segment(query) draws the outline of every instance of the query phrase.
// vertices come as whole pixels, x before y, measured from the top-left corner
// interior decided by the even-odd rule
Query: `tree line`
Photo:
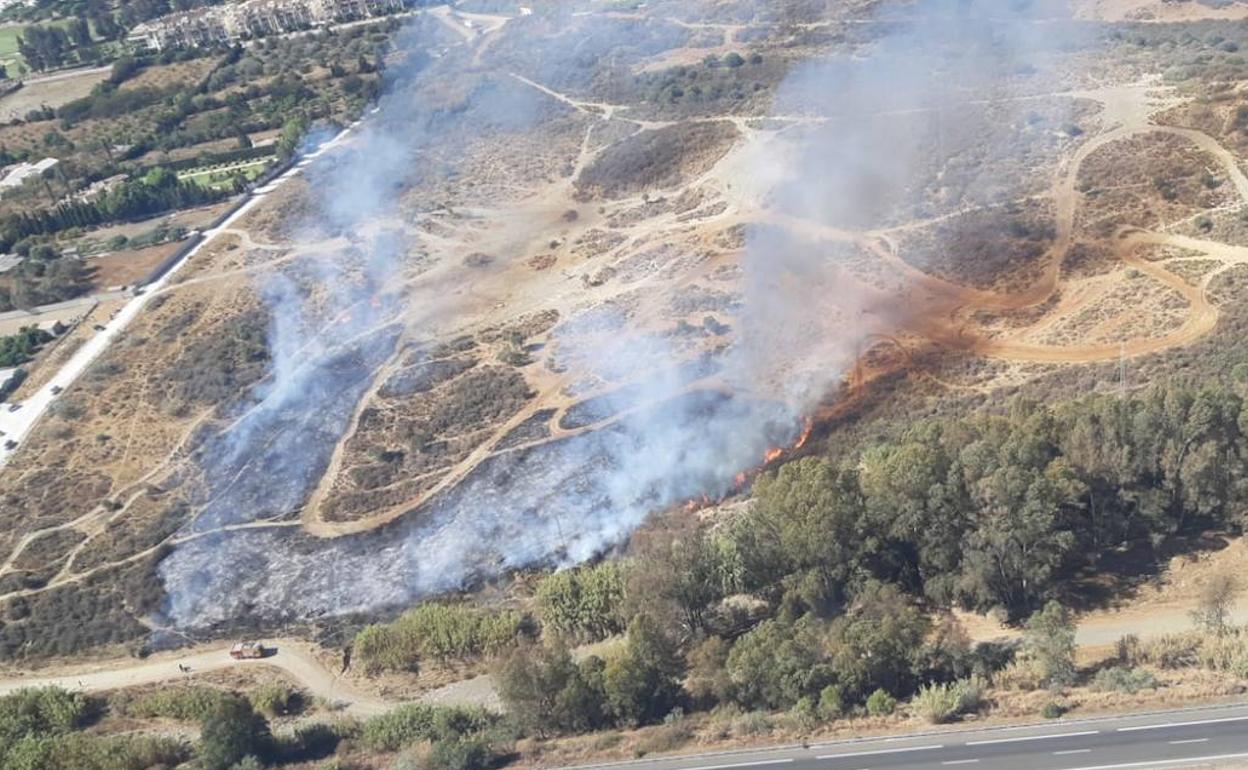
[[[988,677],[1011,662],[1015,650],[971,645],[958,627],[932,626],[932,610],[952,606],[995,611],[1015,621],[1030,617],[1037,637],[1051,641],[1030,647],[1049,683],[1070,682],[1073,624],[1057,600],[1070,596],[1072,578],[1106,551],[1128,543],[1159,545],[1173,535],[1202,526],[1239,530],[1245,493],[1248,412],[1242,398],[1230,389],[1166,385],[1126,398],[1099,394],[1054,407],[1018,399],[1001,413],[925,421],[900,430],[894,438],[839,456],[806,457],[759,478],[748,509],[708,527],[682,522],[638,532],[625,560],[555,574],[540,584],[535,597],[545,639],[560,639],[553,647],[520,647],[503,660],[498,673],[503,696],[533,712],[563,714],[542,728],[557,732],[657,720],[671,707],[700,708],[728,702],[746,709],[797,709],[831,716],[920,694],[935,713],[971,697],[975,677]],[[617,660],[573,662],[562,646],[609,637],[627,625],[625,650]]]
[[[17,242],[30,236],[54,233],[73,227],[87,227],[146,218],[165,212],[217,202],[238,191],[227,189],[217,190],[201,186],[191,181],[178,180],[177,175],[168,169],[156,168],[141,178],[125,182],[92,201],[64,201],[53,207],[35,211],[21,211],[9,214],[0,223],[0,249],[7,250]]]

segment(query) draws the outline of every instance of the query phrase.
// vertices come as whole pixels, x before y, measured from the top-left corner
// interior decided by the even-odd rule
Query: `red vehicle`
[[[237,659],[254,659],[266,657],[271,651],[260,642],[256,641],[242,641],[234,643],[231,648],[229,653],[232,658]]]

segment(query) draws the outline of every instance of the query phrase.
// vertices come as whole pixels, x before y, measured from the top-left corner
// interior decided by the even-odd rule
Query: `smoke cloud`
[[[904,278],[872,282],[860,270],[862,240],[889,229],[978,207],[1000,206],[1036,191],[1032,169],[1061,149],[1064,140],[1029,118],[1030,104],[1056,89],[1061,20],[1070,18],[1062,2],[926,0],[883,7],[874,23],[884,32],[862,51],[805,62],[793,69],[776,93],[771,114],[784,119],[734,155],[744,172],[732,196],[748,215],[735,342],[717,354],[691,358],[661,335],[629,332],[627,312],[606,307],[566,321],[554,335],[560,358],[592,380],[628,384],[594,403],[604,414],[624,416],[604,427],[536,448],[499,453],[412,514],[365,533],[321,540],[293,525],[378,370],[406,341],[427,339],[454,325],[456,265],[411,284],[410,244],[385,223],[397,219],[402,190],[439,172],[439,160],[471,133],[540,127],[553,108],[547,96],[499,80],[479,79],[455,118],[408,86],[472,62],[451,52],[443,28],[421,21],[404,32],[398,46],[413,56],[387,72],[388,91],[346,151],[313,168],[312,188],[319,191],[315,236],[341,235],[355,242],[355,259],[302,261],[295,270],[269,276],[258,288],[271,314],[272,375],[239,404],[228,427],[206,438],[194,453],[203,476],[197,503],[202,510],[160,569],[169,597],[166,615],[176,627],[200,628],[258,618],[268,623],[391,608],[524,566],[576,564],[620,543],[653,511],[696,496],[722,494],[772,446],[792,441],[815,403],[833,394],[867,338],[904,327],[921,309]],[[551,61],[571,62],[580,43],[571,34],[539,52]],[[643,41],[616,40],[609,44],[645,50]],[[590,320],[604,331],[586,334]]]

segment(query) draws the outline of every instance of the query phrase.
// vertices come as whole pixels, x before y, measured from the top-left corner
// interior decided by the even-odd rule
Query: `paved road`
[[[933,732],[912,737],[854,741],[756,751],[645,760],[612,765],[629,770],[725,770],[741,768],[759,770],[937,770],[965,768],[972,770],[1120,770],[1201,766],[1248,767],[1248,705],[1205,709],[1193,709],[1140,716],[1074,721],[1060,721],[1028,727]]]

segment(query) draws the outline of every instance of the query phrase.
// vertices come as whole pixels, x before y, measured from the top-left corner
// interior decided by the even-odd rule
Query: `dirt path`
[[[262,660],[237,661],[229,657],[228,646],[206,649],[187,654],[160,653],[141,663],[125,665],[131,661],[123,659],[93,666],[71,667],[56,675],[44,676],[37,673],[0,680],[0,696],[24,687],[59,686],[69,690],[102,691],[192,678],[196,674],[237,666],[269,666],[285,672],[310,693],[338,706],[347,713],[366,716],[384,712],[395,704],[362,692],[328,670],[313,654],[305,643],[289,639],[273,641],[278,653]],[[178,665],[189,666],[190,674],[184,674],[179,670]]]

